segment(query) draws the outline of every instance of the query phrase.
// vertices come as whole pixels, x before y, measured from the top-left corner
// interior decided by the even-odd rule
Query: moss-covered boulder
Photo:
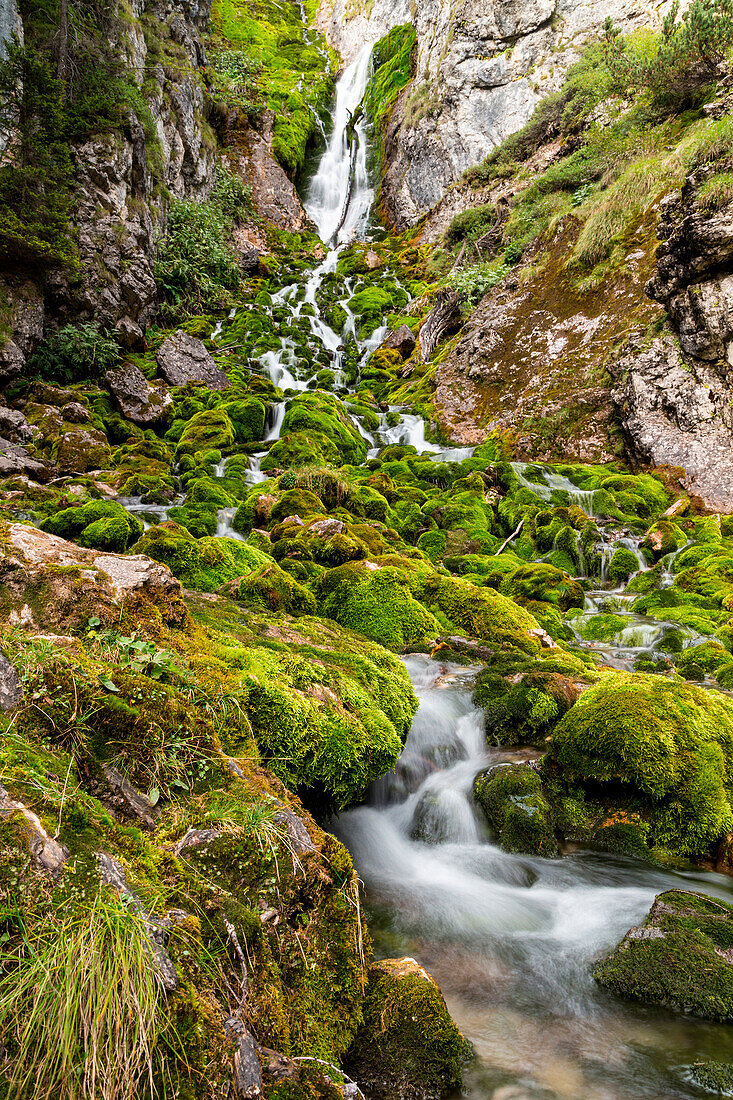
[[[551,857],[556,856],[558,852],[553,815],[549,804],[543,792],[539,773],[530,763],[497,766],[477,777],[473,787],[474,798],[483,810],[490,825],[498,836],[502,847],[509,851]]]
[[[288,405],[282,428],[283,435],[289,435],[317,433],[325,437],[336,449],[342,462],[358,463],[364,460],[367,444],[353,423],[340,400],[333,395],[320,391],[300,395],[292,400]]]
[[[649,675],[619,673],[608,676],[585,692],[555,728],[543,766],[560,793],[584,788],[605,805],[635,810],[649,823],[649,845],[681,854],[700,854],[733,827],[730,797],[733,772],[733,701],[719,693]]]
[[[527,671],[515,673],[509,679],[490,669],[482,671],[477,678],[474,693],[475,702],[484,709],[487,739],[490,744],[511,745],[527,744],[541,746],[556,724],[577,700],[580,693],[574,679],[538,664]]]
[[[429,974],[411,958],[381,960],[371,965],[363,1006],[364,1018],[345,1062],[348,1071],[373,1100],[442,1100],[461,1088],[463,1065],[470,1055],[470,1048],[451,1019],[439,988]]]
[[[197,452],[215,449],[222,451],[228,450],[234,442],[236,434],[232,420],[223,408],[215,408],[210,410],[205,410],[194,415],[186,425],[178,441],[177,455],[192,454]]]
[[[72,539],[89,548],[122,553],[143,534],[143,524],[120,504],[107,500],[94,500],[73,508],[66,508],[50,516],[40,524],[42,530],[66,539]]]
[[[419,644],[438,637],[441,633],[440,625],[432,614],[414,598],[403,573],[394,567],[378,567],[372,562],[353,562],[329,570],[321,577],[318,587],[319,607],[322,614],[392,649],[400,649],[407,645]]]
[[[214,537],[194,538],[187,529],[171,521],[149,528],[135,546],[135,551],[167,565],[173,574],[188,588],[204,592],[214,592],[228,582],[247,575],[273,562],[271,558],[258,549],[238,540]]]
[[[539,653],[544,632],[531,614],[512,600],[491,589],[477,587],[461,578],[434,574],[424,582],[416,593],[427,607],[438,609],[461,631],[472,637],[483,639],[498,649],[516,649],[535,655]]]
[[[544,563],[528,563],[517,568],[505,576],[501,583],[500,591],[514,600],[523,603],[538,601],[550,603],[564,611],[583,607],[585,598],[582,586],[576,579],[566,572]]]
[[[733,906],[704,895],[676,889],[659,894],[643,924],[630,930],[615,950],[594,967],[593,975],[596,981],[618,996],[671,1009],[684,1013],[722,1021],[733,1021],[733,962],[729,959],[733,945]]]
[[[281,611],[293,616],[312,615],[316,612],[316,600],[312,592],[274,562],[269,562],[239,581],[236,591],[236,598],[247,606],[264,611]]]

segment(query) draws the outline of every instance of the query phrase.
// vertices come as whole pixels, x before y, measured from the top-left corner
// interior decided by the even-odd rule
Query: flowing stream
[[[376,952],[384,956],[414,955],[436,976],[458,1025],[475,1046],[477,1059],[468,1072],[465,1095],[486,1100],[661,1100],[705,1096],[686,1076],[685,1066],[702,1057],[733,1061],[732,1030],[620,1003],[594,986],[590,964],[645,914],[656,892],[677,885],[728,897],[733,891],[731,879],[702,872],[676,875],[630,859],[583,851],[552,860],[507,854],[493,842],[470,797],[474,777],[491,762],[530,758],[536,752],[488,750],[480,713],[471,702],[475,670],[442,665],[419,655],[405,661],[421,704],[403,753],[393,772],[374,786],[369,803],[340,816],[335,828],[349,848],[364,882]],[[367,172],[367,132],[358,111],[370,72],[371,46],[366,46],[341,77],[337,88],[333,129],[306,197],[305,206],[329,252],[303,282],[288,285],[273,296],[273,309],[285,311],[291,323],[309,326],[314,350],[327,353],[339,392],[347,390],[343,375],[343,335],[334,331],[321,314],[316,297],[323,278],[336,269],[341,249],[358,234],[364,240],[374,193]],[[625,541],[645,569],[636,541],[619,531],[603,551],[605,567],[576,624],[578,645],[600,650],[607,663],[629,669],[640,652],[663,652],[665,632],[675,626],[637,617],[627,608],[633,596],[604,586],[611,552]],[[312,386],[317,366],[306,376],[286,335],[279,349],[260,356],[261,368],[286,394],[272,409],[266,440],[278,440],[290,397]],[[400,412],[394,427],[382,413],[379,429],[371,434],[354,418],[373,455],[385,443],[410,443],[439,461],[462,461],[472,452],[466,448],[441,448],[426,442],[422,418]],[[514,464],[520,483],[545,501],[562,492],[592,516],[593,496],[551,470],[543,471],[544,485],[528,478],[526,464]],[[625,620],[618,637],[600,645],[584,638],[586,620],[611,607]],[[378,329],[368,340],[356,340],[361,362],[382,342],[386,329]],[[248,481],[261,482],[264,451],[249,458]],[[232,537],[232,509],[221,509],[217,534]],[[347,315],[346,332],[357,337],[348,307],[350,290],[341,303]],[[152,510],[131,499],[127,506],[143,514]],[[159,508],[153,520],[165,518],[167,509]]]

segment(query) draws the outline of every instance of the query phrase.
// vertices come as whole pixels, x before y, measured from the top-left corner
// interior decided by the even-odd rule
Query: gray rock
[[[260,252],[258,248],[249,242],[242,242],[238,248],[239,259],[240,265],[244,272],[249,274],[253,274],[257,272],[259,268],[260,258]]]
[[[50,472],[44,463],[34,458],[21,446],[5,438],[0,437],[0,479],[8,478],[18,475],[24,475],[41,482],[49,481]]]
[[[257,1100],[262,1094],[262,1070],[258,1054],[258,1046],[253,1036],[245,1027],[241,1020],[235,1017],[229,1017],[224,1024],[225,1032],[235,1046],[234,1059],[234,1077],[235,1095],[243,1100]]]
[[[23,697],[23,687],[19,675],[4,655],[0,651],[0,711],[9,711],[18,706]]]
[[[82,403],[74,401],[67,404],[61,408],[61,413],[63,420],[69,423],[82,424],[89,423],[91,418],[89,411]]]
[[[217,366],[201,340],[191,336],[179,329],[161,345],[156,357],[159,368],[167,382],[173,386],[182,386],[190,382],[204,383],[209,389],[220,390],[228,388],[230,384],[229,379]]]
[[[382,346],[389,349],[397,350],[403,359],[407,359],[413,352],[417,343],[416,338],[411,329],[407,325],[403,325],[389,333]]]
[[[20,443],[26,442],[32,439],[33,432],[25,416],[18,410],[0,406],[0,434],[11,442]]]
[[[131,350],[144,348],[144,334],[142,328],[128,316],[124,316],[117,321],[115,328],[117,334],[120,341],[124,347]]]
[[[173,404],[172,398],[165,390],[162,384],[151,385],[137,366],[128,362],[118,369],[107,372],[105,379],[123,416],[142,426],[149,426],[169,419],[172,412]]]

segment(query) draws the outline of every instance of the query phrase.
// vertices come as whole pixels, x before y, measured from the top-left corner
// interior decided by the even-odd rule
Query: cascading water
[[[367,168],[367,136],[363,116],[355,117],[364,97],[371,64],[372,45],[365,45],[353,63],[346,69],[337,86],[333,128],[330,140],[310,185],[305,203],[306,211],[317,227],[320,238],[327,244],[335,244],[349,241],[357,231],[365,229],[373,200],[373,193]]]
[[[396,770],[375,784],[370,804],[341,815],[336,830],[352,852],[356,868],[365,883],[377,948],[390,955],[413,954],[436,975],[455,1019],[475,1045],[478,1061],[468,1075],[466,1095],[487,1100],[668,1100],[696,1095],[679,1068],[703,1055],[724,1059],[733,1056],[733,1036],[723,1027],[674,1019],[614,1002],[596,987],[589,972],[593,959],[616,943],[646,912],[655,894],[672,886],[702,890],[725,897],[731,895],[731,880],[712,874],[677,875],[607,854],[579,853],[555,861],[507,853],[490,842],[470,796],[475,774],[504,760],[526,759],[529,753],[486,749],[481,712],[472,703],[472,673],[463,668],[442,665],[423,656],[405,661],[421,705]]]
[[[365,882],[376,949],[384,955],[414,954],[436,975],[458,1024],[477,1049],[477,1063],[469,1070],[465,1095],[482,1100],[688,1100],[701,1095],[679,1069],[699,1057],[733,1061],[733,1036],[723,1027],[683,1020],[617,1003],[594,987],[589,965],[646,912],[655,893],[677,884],[723,895],[731,893],[730,879],[704,874],[675,876],[629,859],[583,852],[553,860],[511,855],[494,845],[470,795],[475,775],[487,767],[535,755],[521,750],[510,753],[487,749],[480,712],[472,704],[472,672],[415,656],[406,662],[421,704],[398,766],[374,786],[369,803],[342,816],[335,825]],[[346,298],[339,302],[347,319],[341,334],[323,317],[318,300],[323,281],[336,270],[344,244],[366,229],[373,196],[367,172],[366,129],[360,117],[352,124],[356,142],[349,140],[350,125],[362,100],[370,69],[371,48],[367,45],[343,75],[337,89],[333,131],[307,195],[306,208],[331,251],[303,280],[272,294],[272,315],[280,311],[286,322],[278,349],[262,353],[259,365],[285,393],[271,408],[265,442],[279,440],[292,393],[315,387],[319,361],[330,363],[337,389],[344,390],[343,340],[353,337],[361,364],[386,335],[383,327],[361,340]],[[577,623],[577,646],[599,649],[580,635],[584,619],[608,610],[618,611],[622,626],[613,643],[600,649],[604,661],[628,669],[640,653],[664,644],[665,632],[676,624],[656,623],[630,612],[631,593],[592,589]],[[471,448],[440,448],[426,442],[424,420],[391,408],[374,431],[366,432],[357,417],[351,417],[374,454],[387,443],[409,443],[439,462],[463,462]],[[545,502],[560,492],[592,517],[595,496],[546,466],[529,478],[526,463],[513,463],[519,483]],[[298,358],[286,326],[295,324],[309,331],[316,353],[310,366]],[[264,450],[249,456],[244,478],[249,485],[264,481]],[[647,567],[637,545],[619,531],[605,551],[606,568],[617,545],[634,550],[641,570]],[[169,506],[146,506],[137,498],[126,502],[131,510],[159,521],[167,518]],[[219,511],[217,534],[235,539],[232,506]],[[674,554],[663,563],[671,583]],[[220,463],[214,475],[226,479],[226,462]],[[220,340],[225,326],[218,324],[213,335]]]

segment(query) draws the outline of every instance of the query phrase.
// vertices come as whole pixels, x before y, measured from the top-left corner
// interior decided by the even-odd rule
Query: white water
[[[337,86],[332,135],[308,190],[305,205],[306,211],[317,227],[319,235],[326,244],[349,242],[357,232],[365,230],[374,197],[367,169],[367,140],[364,119],[360,118],[354,128],[354,139],[357,144],[353,159],[349,144],[348,126],[364,96],[370,70],[372,49],[371,44],[364,46],[353,63],[346,69]]]
[[[673,885],[730,895],[731,881],[715,875],[676,876],[626,859],[589,853],[552,860],[509,854],[492,843],[470,796],[474,776],[489,765],[529,755],[486,749],[481,713],[471,703],[471,671],[439,664],[423,656],[405,661],[421,705],[396,770],[375,785],[370,803],[340,816],[336,831],[350,849],[373,912],[372,929],[388,954],[413,954],[436,975],[454,1016],[474,1043],[481,1060],[468,1074],[468,1095],[499,1100],[651,1100],[697,1095],[677,1074],[687,1047],[698,1049],[724,1042],[733,1053],[733,1040],[725,1029],[657,1015],[617,1003],[597,989],[590,975],[591,962],[615,944],[646,913],[656,893]]]

